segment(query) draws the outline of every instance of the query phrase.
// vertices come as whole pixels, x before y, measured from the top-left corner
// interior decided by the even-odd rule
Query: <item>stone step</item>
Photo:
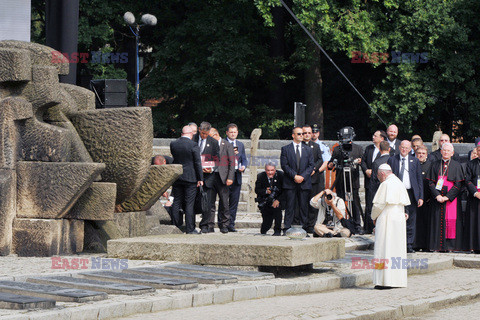
[[[175,270],[169,270],[164,268],[147,267],[143,268],[136,268],[124,269],[123,272],[126,273],[140,274],[154,276],[162,276],[171,278],[192,280],[196,281],[200,283],[209,284],[220,284],[235,283],[238,281],[236,277],[223,275],[219,275],[203,273],[189,271]]]
[[[30,283],[24,282],[4,281],[0,281],[0,292],[33,296],[43,298],[53,299],[57,301],[68,302],[82,302],[103,300],[108,297],[106,293],[87,290],[65,288],[59,286]]]
[[[109,240],[107,248],[109,257],[116,258],[162,260],[193,264],[223,265],[238,266],[267,266],[290,267],[305,265],[337,258],[343,257],[345,252],[345,240],[340,238],[308,238],[304,241],[293,241],[284,237],[268,237],[245,235],[236,233],[221,234],[217,232],[199,235],[165,235]],[[124,272],[131,272],[135,269],[125,269]]]
[[[135,295],[148,293],[156,291],[154,288],[142,285],[125,284],[96,280],[62,276],[51,276],[49,277],[44,277],[28,278],[27,282],[50,285],[53,285],[78,289],[91,290],[113,294]]]
[[[201,273],[232,276],[235,277],[239,280],[245,280],[249,281],[256,280],[262,280],[274,278],[274,274],[270,273],[254,271],[246,271],[234,269],[221,268],[217,267],[211,267],[195,265],[181,264],[166,264],[163,268],[175,270],[191,271]]]
[[[77,274],[81,277],[94,280],[115,282],[120,283],[125,283],[137,285],[143,285],[155,288],[156,289],[163,289],[186,290],[198,287],[198,282],[193,280],[180,279],[168,278],[166,277],[150,276],[142,274],[125,273],[121,272],[105,271],[100,271],[98,272],[90,272]]]
[[[33,309],[47,309],[55,307],[56,304],[56,300],[20,295],[2,292],[0,295],[0,309],[12,309],[16,310]]]

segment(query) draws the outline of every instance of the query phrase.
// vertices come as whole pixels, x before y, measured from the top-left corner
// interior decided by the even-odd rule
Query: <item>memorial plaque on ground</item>
[[[27,296],[1,292],[0,293],[0,309],[13,309],[17,310],[30,309],[42,309],[53,308],[57,301],[50,299],[42,298]]]
[[[177,289],[184,290],[198,287],[198,282],[191,280],[179,279],[175,279],[163,277],[158,277],[141,274],[125,273],[110,271],[99,271],[95,272],[82,273],[78,275],[93,280],[99,280],[116,282],[121,283],[128,283],[140,285],[144,285],[152,287],[158,289]]]
[[[2,292],[32,296],[37,297],[53,299],[57,301],[70,302],[80,302],[104,300],[109,296],[106,293],[86,290],[66,288],[57,286],[23,282],[5,281],[0,281],[0,292]]]
[[[143,285],[139,285],[119,283],[88,279],[63,276],[52,276],[50,277],[46,277],[28,278],[27,281],[35,283],[60,286],[88,290],[94,290],[111,294],[119,294],[132,295],[148,293],[156,290],[152,287]]]
[[[211,284],[219,284],[234,283],[238,282],[237,278],[232,276],[210,274],[179,270],[173,270],[161,268],[149,267],[145,267],[141,268],[137,268],[125,269],[121,272],[127,273],[144,274],[155,276],[162,276],[172,278],[183,279],[187,279],[194,280],[200,283]]]
[[[172,234],[110,240],[108,242],[108,256],[114,258],[143,259],[171,261],[176,261],[187,264],[243,266],[270,266],[289,267],[313,264],[319,262],[342,258],[345,254],[345,240],[340,238],[308,238],[304,240],[291,240],[285,237],[262,237],[229,233],[228,235],[211,233],[195,237],[184,235]]]
[[[274,274],[265,272],[252,271],[233,269],[214,267],[203,266],[199,265],[177,264],[169,264],[161,266],[167,269],[179,270],[190,271],[201,273],[217,274],[234,276],[239,280],[261,280],[274,278]]]

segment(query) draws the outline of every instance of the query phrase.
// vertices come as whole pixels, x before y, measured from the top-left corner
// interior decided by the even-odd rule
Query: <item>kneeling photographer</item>
[[[282,208],[282,199],[281,201],[282,194],[283,172],[276,170],[276,165],[273,163],[269,163],[265,165],[265,171],[258,174],[255,186],[255,192],[257,195],[256,202],[258,202],[258,207],[262,215],[261,234],[266,234],[271,227],[273,221],[275,221],[274,228],[274,236],[281,236]]]
[[[349,237],[355,233],[355,224],[350,220],[346,219],[346,209],[344,200],[336,195],[333,191],[327,189],[314,196],[310,201],[310,205],[313,207],[318,209],[317,221],[314,227],[314,236],[327,237]]]

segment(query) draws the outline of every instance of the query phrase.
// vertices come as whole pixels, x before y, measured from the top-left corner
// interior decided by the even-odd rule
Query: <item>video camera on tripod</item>
[[[351,157],[352,145],[353,140],[355,137],[355,133],[353,127],[344,127],[338,131],[337,135],[339,140],[339,146],[343,161],[338,162],[338,159],[334,159],[333,162],[336,168],[340,170],[346,167],[350,167],[359,165],[357,161]]]
[[[353,127],[344,127],[338,131],[339,146],[341,154],[341,160],[336,159],[332,160],[336,168],[341,171],[345,196],[345,200],[347,203],[347,215],[351,215],[352,211],[353,197],[352,172],[352,168],[357,169],[359,162],[358,160],[353,158],[351,154],[353,147],[353,140],[355,137],[355,133]]]

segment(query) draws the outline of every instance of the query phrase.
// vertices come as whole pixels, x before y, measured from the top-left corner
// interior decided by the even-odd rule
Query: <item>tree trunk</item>
[[[272,11],[274,26],[274,35],[270,41],[271,45],[270,56],[275,59],[276,66],[274,71],[277,76],[282,72],[278,64],[284,59],[285,49],[285,37],[284,33],[285,27],[285,11],[283,7],[273,7]],[[284,109],[285,101],[285,91],[284,89],[285,85],[280,77],[275,77],[271,84],[271,89],[269,95],[269,105],[273,108],[280,110]]]
[[[324,128],[323,123],[324,117],[322,95],[321,59],[321,52],[313,43],[309,45],[309,49],[314,57],[311,65],[305,72],[305,102],[307,106],[306,109],[306,122],[311,125],[315,123],[318,124],[320,134],[319,139],[324,139]]]

